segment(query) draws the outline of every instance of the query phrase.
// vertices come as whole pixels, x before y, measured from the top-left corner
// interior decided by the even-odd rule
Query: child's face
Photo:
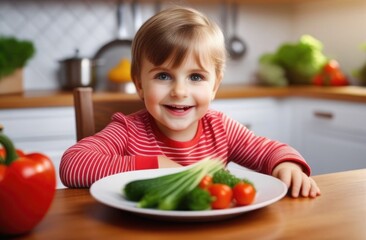
[[[168,60],[160,66],[155,66],[146,59],[143,61],[141,73],[140,77],[141,81],[137,88],[139,96],[144,99],[145,105],[150,114],[154,117],[159,128],[165,135],[174,140],[181,141],[187,141],[192,139],[196,133],[199,119],[202,118],[207,111],[211,100],[213,100],[221,80],[216,77],[214,64],[207,62],[202,62],[203,66],[199,64],[193,54],[188,54],[187,58],[183,61],[181,65],[175,68],[171,68],[171,62]]]

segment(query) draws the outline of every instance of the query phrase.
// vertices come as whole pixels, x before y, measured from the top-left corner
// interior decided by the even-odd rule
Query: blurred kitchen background
[[[230,59],[227,66],[224,84],[252,84],[254,80],[254,74],[258,64],[258,57],[265,52],[273,52],[282,42],[297,41],[301,35],[306,34],[312,35],[323,43],[325,55],[337,59],[345,73],[351,77],[351,82],[357,84],[352,78],[352,72],[363,64],[365,57],[365,52],[360,50],[360,46],[366,39],[365,23],[366,19],[366,0],[316,0],[304,1],[294,0],[282,1],[269,0],[251,1],[241,0],[237,6],[238,10],[238,35],[246,43],[248,48],[244,57],[234,60]],[[72,57],[78,48],[81,57],[92,57],[102,45],[116,38],[117,33],[116,14],[116,0],[0,0],[0,34],[33,41],[36,48],[36,55],[30,60],[25,69],[24,82],[24,90],[51,90],[61,88],[57,76],[60,65],[59,60]],[[130,9],[124,13],[123,22],[127,30],[126,38],[133,38],[136,29],[134,25],[138,26],[157,11],[170,5],[175,4],[192,6],[204,12],[221,26],[229,38],[233,33],[233,28],[231,22],[232,11],[228,11],[226,19],[223,19],[223,9],[226,1],[210,1],[206,0],[192,1],[157,1],[137,0],[139,17],[134,23]],[[132,1],[125,0],[125,4],[131,5]]]
[[[319,174],[361,168],[365,168],[366,142],[366,86],[352,86],[333,88],[314,86],[307,89],[308,97],[292,96],[292,91],[297,92],[296,87],[281,88],[267,87],[246,87],[256,83],[259,59],[263,54],[275,52],[280,45],[286,42],[298,42],[301,36],[308,34],[319,40],[323,45],[323,54],[329,58],[336,59],[352,85],[361,85],[353,73],[366,63],[366,44],[362,50],[361,45],[366,43],[366,0],[203,0],[178,1],[174,0],[128,0],[120,1],[123,7],[118,8],[117,0],[0,0],[0,36],[9,36],[32,41],[36,49],[35,54],[25,65],[22,94],[0,94],[0,124],[3,124],[5,133],[12,138],[17,147],[27,152],[42,152],[51,157],[57,170],[63,152],[76,141],[75,117],[71,91],[61,91],[60,71],[62,67],[61,60],[73,58],[77,48],[79,57],[93,58],[103,45],[119,37],[128,40],[121,53],[117,52],[117,60],[130,56],[130,41],[134,36],[136,29],[147,19],[157,12],[174,4],[191,6],[203,12],[216,21],[222,28],[228,40],[235,34],[232,22],[235,13],[232,9],[234,1],[238,4],[233,7],[237,10],[237,35],[245,42],[247,49],[245,55],[237,58],[229,58],[223,83],[226,87],[226,97],[215,99],[212,107],[222,111],[250,128],[256,134],[279,140],[295,147],[307,160],[313,169],[313,174]],[[106,66],[103,71],[98,71],[105,79],[97,78],[97,89],[106,82],[106,73],[112,66]],[[122,12],[122,28],[118,28],[116,13],[119,8]],[[237,92],[244,91],[240,98],[232,94],[233,89]],[[58,177],[58,188],[64,187]],[[102,91],[102,95],[114,95]],[[283,90],[284,94],[276,95]],[[129,69],[128,65],[122,69]],[[7,90],[4,86],[0,90]]]

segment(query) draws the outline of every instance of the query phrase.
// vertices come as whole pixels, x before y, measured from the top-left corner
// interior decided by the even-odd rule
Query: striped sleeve
[[[290,146],[286,144],[263,137],[254,135],[254,133],[238,122],[224,115],[223,116],[223,121],[226,129],[229,148],[229,159],[232,161],[256,171],[267,174],[271,174],[274,168],[281,162],[290,161],[300,164],[307,175],[310,175],[311,169],[299,152]]]
[[[145,151],[149,148],[149,142],[141,146],[129,143],[138,137],[143,140],[144,132],[131,126],[125,121],[112,121],[105,129],[93,136],[85,138],[80,141],[66,150],[62,157],[60,165],[60,176],[61,180],[65,186],[78,188],[85,187],[89,187],[94,182],[99,179],[112,174],[128,171],[146,169],[158,168],[158,162],[157,157],[159,153],[147,155],[141,149]],[[137,150],[130,147],[134,145]]]

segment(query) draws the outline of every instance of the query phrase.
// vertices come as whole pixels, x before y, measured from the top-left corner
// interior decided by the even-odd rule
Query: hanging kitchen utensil
[[[134,27],[134,32],[135,34],[143,23],[143,20],[141,14],[141,10],[139,4],[137,0],[133,0],[132,5],[132,11]]]
[[[234,59],[238,59],[244,56],[246,52],[247,48],[246,44],[237,34],[238,11],[238,7],[236,3],[234,1],[232,4],[232,22],[233,34],[228,41],[228,50],[231,58]]]
[[[161,1],[157,0],[158,1],[155,1],[154,7],[154,11],[155,13],[159,13],[162,9],[162,6]]]
[[[124,22],[123,21],[124,15],[127,11],[126,6],[123,2],[124,1],[118,1],[117,4],[117,12],[116,16],[117,20],[117,30],[118,30],[117,34],[117,38],[105,44],[98,50],[94,56],[94,58],[98,59],[105,51],[112,47],[121,45],[123,46],[127,45],[131,45],[132,41],[130,36],[128,36],[128,31]]]
[[[228,13],[227,15],[228,9],[228,3],[227,5],[226,1],[222,1],[220,9],[221,9],[221,27],[223,34],[226,46],[227,46],[227,23]]]
[[[94,59],[98,59],[104,64],[98,67],[96,72],[97,78],[98,83],[96,88],[104,90],[117,90],[115,85],[109,81],[107,76],[109,71],[119,63],[123,59],[131,60],[131,51],[132,37],[127,28],[126,24],[132,24],[128,14],[131,12],[130,10],[124,1],[121,0],[117,2],[117,10],[116,14],[117,26],[117,37],[113,40],[103,45],[94,55]]]

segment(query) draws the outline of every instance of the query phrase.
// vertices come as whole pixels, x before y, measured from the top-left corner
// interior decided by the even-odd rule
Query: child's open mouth
[[[171,111],[178,112],[185,112],[194,107],[192,106],[185,106],[181,105],[183,106],[173,105],[165,105],[163,106],[167,108]]]

